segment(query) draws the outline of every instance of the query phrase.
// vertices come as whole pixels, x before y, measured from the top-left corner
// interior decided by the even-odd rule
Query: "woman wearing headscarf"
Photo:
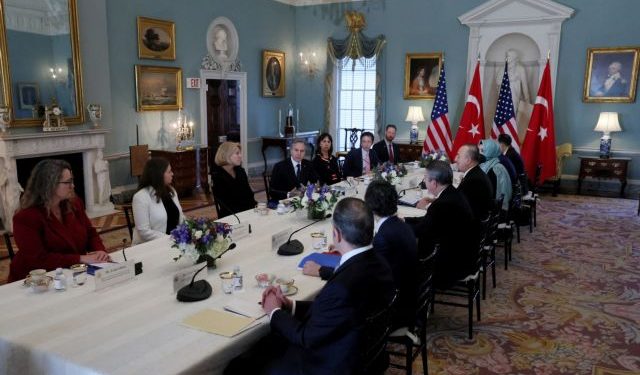
[[[503,196],[502,210],[507,211],[509,206],[512,195],[512,183],[508,171],[500,162],[499,156],[501,155],[501,151],[497,142],[491,139],[487,139],[480,141],[479,146],[481,153],[487,160],[480,165],[481,169],[487,174],[494,188],[495,193],[495,198],[498,199]]]

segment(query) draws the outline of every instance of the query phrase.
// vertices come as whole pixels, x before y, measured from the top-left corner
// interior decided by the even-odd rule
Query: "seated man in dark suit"
[[[411,325],[415,317],[415,306],[417,295],[417,243],[411,227],[402,221],[397,215],[397,207],[398,195],[394,186],[384,181],[372,181],[365,192],[365,202],[372,211],[377,221],[373,244],[374,251],[387,261],[391,268],[395,286],[398,291],[397,312],[394,318],[394,326],[399,327]],[[324,280],[329,279],[334,272],[334,268],[319,265],[312,261],[308,261],[303,268],[303,273],[308,275],[319,276]]]
[[[273,200],[279,200],[287,198],[287,193],[294,191],[299,188],[307,185],[309,182],[316,183],[318,179],[310,161],[304,159],[306,148],[305,141],[297,139],[292,142],[290,151],[291,157],[276,164],[272,171],[270,191]]]
[[[388,161],[394,164],[401,163],[400,156],[399,146],[392,141],[395,139],[397,129],[395,125],[390,124],[386,126],[385,133],[385,138],[377,143],[372,147],[376,154],[380,163],[383,163]]]
[[[493,205],[493,199],[495,195],[490,179],[483,170],[479,167],[480,153],[477,145],[467,144],[459,148],[455,161],[458,167],[458,171],[464,172],[463,178],[457,189],[465,196],[472,210],[475,219],[477,223],[487,218]]]
[[[360,139],[360,147],[349,151],[345,159],[343,167],[343,175],[346,177],[352,176],[353,177],[359,177],[372,171],[379,164],[379,160],[375,151],[371,149],[374,139],[374,135],[370,132],[363,132]]]
[[[515,169],[516,176],[522,175],[525,171],[524,170],[524,164],[522,159],[519,153],[511,146],[512,140],[511,136],[507,134],[500,134],[498,137],[498,141],[502,154],[506,156],[510,160],[512,164]]]
[[[440,244],[440,249],[435,262],[434,285],[438,288],[445,289],[450,287],[457,281],[469,275],[474,269],[478,258],[479,244],[477,227],[474,223],[472,211],[464,195],[451,185],[453,173],[448,162],[434,161],[427,165],[426,170],[425,183],[429,192],[437,198],[428,206],[427,213],[422,217],[405,218],[406,222],[411,225],[418,240],[418,251],[419,257],[424,257],[432,252],[435,244]]]
[[[362,200],[355,198],[345,198],[336,205],[333,215],[333,241],[336,249],[341,255],[340,263],[332,276],[313,301],[293,301],[283,296],[279,288],[272,287],[265,290],[262,303],[263,308],[270,317],[272,335],[258,343],[248,354],[236,358],[226,370],[225,374],[354,374],[362,370],[365,319],[388,306],[394,294],[394,285],[389,267],[371,248],[374,223],[371,211]]]

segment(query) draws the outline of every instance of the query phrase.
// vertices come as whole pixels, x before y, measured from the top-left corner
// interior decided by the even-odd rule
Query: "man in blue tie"
[[[305,142],[300,139],[295,139],[292,143],[290,151],[291,155],[290,158],[277,163],[274,167],[272,172],[270,188],[271,198],[275,200],[279,200],[287,198],[287,193],[295,191],[302,186],[306,186],[309,182],[316,183],[318,179],[311,162],[304,158],[306,149]]]

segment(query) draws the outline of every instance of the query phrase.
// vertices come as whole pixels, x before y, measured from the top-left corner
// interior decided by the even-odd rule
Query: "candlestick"
[[[297,109],[296,112],[296,126],[300,127],[299,126],[299,109]]]

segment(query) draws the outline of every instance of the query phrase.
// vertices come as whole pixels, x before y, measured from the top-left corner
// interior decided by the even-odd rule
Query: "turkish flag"
[[[552,89],[549,61],[547,61],[542,77],[540,85],[528,127],[522,149],[522,157],[524,161],[525,169],[531,181],[535,181],[535,173],[537,165],[541,165],[541,172],[539,182],[541,184],[550,177],[554,177],[557,173],[554,123]]]
[[[452,151],[452,155],[456,155],[459,148],[466,144],[478,144],[480,140],[484,139],[483,103],[479,70],[479,61],[476,66],[468,96],[457,132]]]

